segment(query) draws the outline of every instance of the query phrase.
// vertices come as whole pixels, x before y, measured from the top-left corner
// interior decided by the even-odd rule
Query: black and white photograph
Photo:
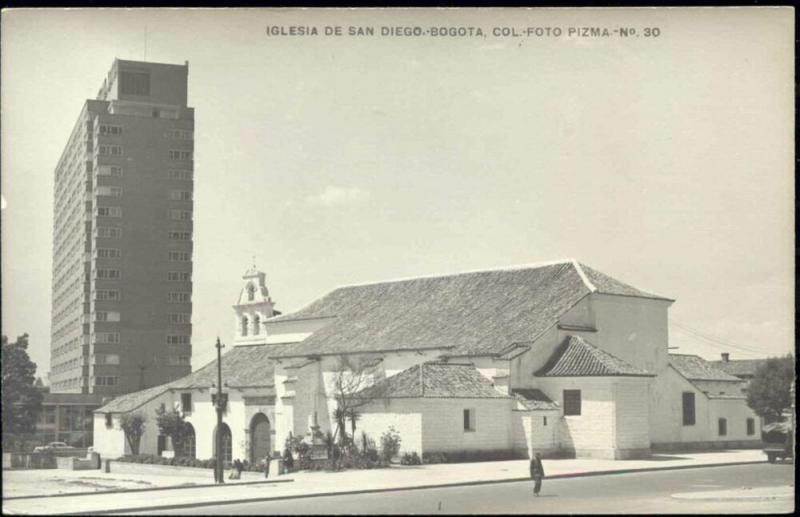
[[[0,13],[0,156],[2,208],[2,512],[11,515],[550,514],[793,514],[795,507],[795,8],[731,7],[422,8],[6,8]]]

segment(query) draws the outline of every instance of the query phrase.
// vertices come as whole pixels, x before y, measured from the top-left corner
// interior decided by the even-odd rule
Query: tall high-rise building
[[[55,171],[52,295],[51,388],[53,392],[115,394],[130,392],[171,381],[191,372],[191,317],[193,225],[193,108],[187,106],[188,66],[133,61],[115,60],[95,100],[87,99]]]

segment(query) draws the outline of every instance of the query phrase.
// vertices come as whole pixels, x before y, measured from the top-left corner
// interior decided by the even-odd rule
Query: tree
[[[184,420],[183,414],[175,409],[167,410],[163,404],[155,410],[156,416],[156,421],[160,434],[170,437],[176,456],[182,455],[184,451],[184,444],[188,429],[188,425]]]
[[[340,445],[345,445],[348,440],[346,428],[346,421],[350,419],[352,436],[355,436],[356,423],[360,416],[359,408],[382,396],[382,392],[378,387],[373,385],[377,372],[377,365],[373,359],[367,358],[358,360],[351,356],[341,355],[338,360],[338,364],[332,380],[332,392],[337,405],[333,412],[333,417],[336,423],[334,437],[338,437]],[[367,394],[363,391],[369,387],[373,387]]]
[[[23,334],[13,343],[9,343],[7,336],[2,335],[2,426],[3,448],[10,446],[15,436],[23,437],[32,435],[35,431],[35,427],[40,413],[43,395],[41,390],[35,387],[35,374],[37,365],[31,361],[27,352],[28,342],[28,334]]]
[[[774,357],[770,358],[756,370],[748,388],[747,397],[747,402],[751,409],[768,423],[779,420],[783,410],[790,407],[790,386],[795,377],[794,364],[794,357],[790,354],[783,357]]]
[[[144,433],[145,429],[146,418],[141,413],[135,412],[137,413],[127,413],[121,416],[120,425],[124,432],[127,441],[131,450],[131,453],[135,456],[139,454],[139,449],[141,438]]]

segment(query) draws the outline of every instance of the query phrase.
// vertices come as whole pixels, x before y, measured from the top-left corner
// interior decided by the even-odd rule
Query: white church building
[[[359,393],[366,401],[356,427],[376,440],[392,425],[400,434],[402,452],[494,451],[621,459],[645,456],[658,449],[757,446],[760,442],[760,419],[746,406],[743,382],[694,355],[668,354],[668,310],[674,300],[639,290],[573,260],[537,265],[340,287],[294,313],[277,314],[261,271],[247,271],[235,306],[235,343],[222,357],[222,376],[229,399],[222,427],[225,458],[254,461],[282,448],[289,433],[306,436],[313,421],[324,431],[334,431],[334,381],[343,363],[360,366],[366,387]],[[154,412],[161,404],[181,410],[195,433],[179,454],[205,459],[214,456],[216,414],[210,398],[217,368],[216,361],[175,382],[118,397],[94,413],[94,448],[107,458],[130,453],[118,421],[124,413],[141,412],[149,419],[139,452],[159,455],[171,446],[158,432]]]

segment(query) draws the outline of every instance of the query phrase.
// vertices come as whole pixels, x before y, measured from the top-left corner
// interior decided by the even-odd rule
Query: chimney
[[[729,358],[730,354],[726,352],[727,353],[721,353],[722,361],[727,363],[728,361],[729,363]]]

